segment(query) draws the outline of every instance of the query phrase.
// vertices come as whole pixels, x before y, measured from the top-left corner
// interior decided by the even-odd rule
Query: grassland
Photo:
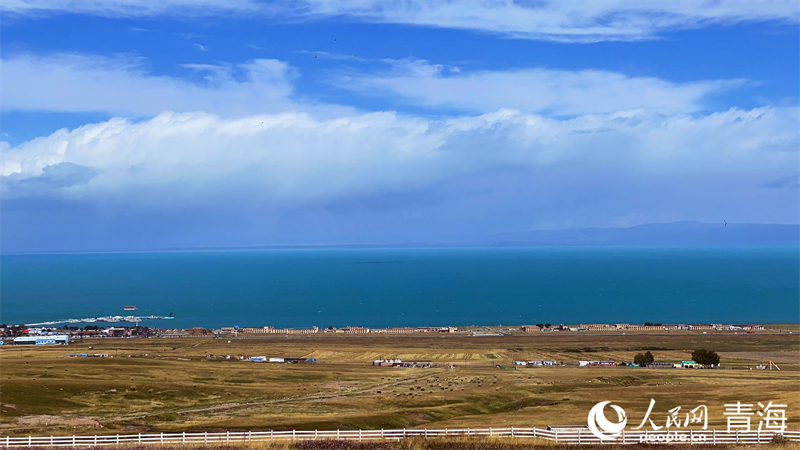
[[[0,425],[3,435],[153,431],[170,431],[435,427],[540,426],[585,423],[588,411],[597,401],[610,400],[624,408],[637,426],[652,398],[657,402],[652,417],[663,425],[669,409],[681,405],[685,411],[703,403],[709,407],[709,426],[725,428],[724,404],[737,401],[786,403],[791,430],[800,426],[800,335],[794,325],[792,334],[775,330],[753,334],[672,332],[668,333],[541,333],[506,337],[428,336],[269,336],[256,338],[110,339],[78,342],[66,347],[0,347]],[[689,359],[691,351],[701,347],[719,352],[724,370],[701,370],[613,368],[581,368],[568,365],[582,359],[631,360],[635,353],[650,350],[661,362]],[[438,365],[430,369],[373,368],[371,360],[384,358],[431,359]],[[237,361],[239,355],[317,358],[318,364],[270,364]],[[497,369],[519,359],[553,359],[567,363],[565,367]],[[781,366],[781,371],[747,370],[770,358]],[[65,358],[66,353],[109,353],[113,358]]]

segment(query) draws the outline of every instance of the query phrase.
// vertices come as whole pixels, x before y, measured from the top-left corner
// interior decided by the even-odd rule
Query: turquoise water
[[[541,323],[741,322],[798,322],[800,315],[800,256],[796,247],[744,248],[569,248],[385,249],[225,251],[33,255],[2,255],[0,323],[27,323],[58,319],[123,314],[124,305],[137,305],[139,315],[175,315],[173,322],[155,321],[145,324],[159,326],[276,326],[285,327],[362,325],[367,326],[480,325]]]

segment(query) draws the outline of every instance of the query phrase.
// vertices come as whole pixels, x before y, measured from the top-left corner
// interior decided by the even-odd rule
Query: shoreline
[[[224,327],[220,329],[208,329],[200,327],[186,328],[153,328],[137,326],[111,326],[101,327],[94,325],[81,329],[75,326],[69,329],[44,327],[38,328],[8,327],[0,328],[0,333],[8,345],[18,338],[55,336],[66,337],[73,341],[115,338],[163,338],[269,339],[312,338],[318,339],[347,337],[398,338],[403,337],[482,338],[568,336],[602,336],[687,335],[765,335],[800,334],[800,324],[761,324],[743,325],[720,324],[698,325],[648,324],[644,325],[626,324],[609,325],[601,324],[586,324],[578,326],[561,325],[543,328],[533,325],[489,327],[484,326],[456,327],[402,327],[379,329],[372,329],[364,327],[350,327],[326,329],[313,328],[244,328]]]

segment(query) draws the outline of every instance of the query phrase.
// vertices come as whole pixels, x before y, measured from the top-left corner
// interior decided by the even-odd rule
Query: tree
[[[650,351],[647,351],[643,356],[645,357],[646,363],[646,364],[650,364],[654,362],[656,360]]]
[[[545,327],[543,323],[540,323],[535,325],[539,327],[539,328],[543,328]]]
[[[717,353],[713,351],[709,351],[705,349],[698,349],[692,352],[692,359],[696,362],[701,364],[710,366],[713,365],[719,365],[720,359]]]
[[[647,363],[647,359],[645,355],[641,353],[637,353],[634,357],[634,358],[633,362],[638,365],[641,366],[645,366]]]

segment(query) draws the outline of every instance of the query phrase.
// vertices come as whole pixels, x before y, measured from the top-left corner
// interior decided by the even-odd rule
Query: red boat
[[[135,306],[124,306],[124,310],[128,311],[132,311],[137,309],[137,307]]]

